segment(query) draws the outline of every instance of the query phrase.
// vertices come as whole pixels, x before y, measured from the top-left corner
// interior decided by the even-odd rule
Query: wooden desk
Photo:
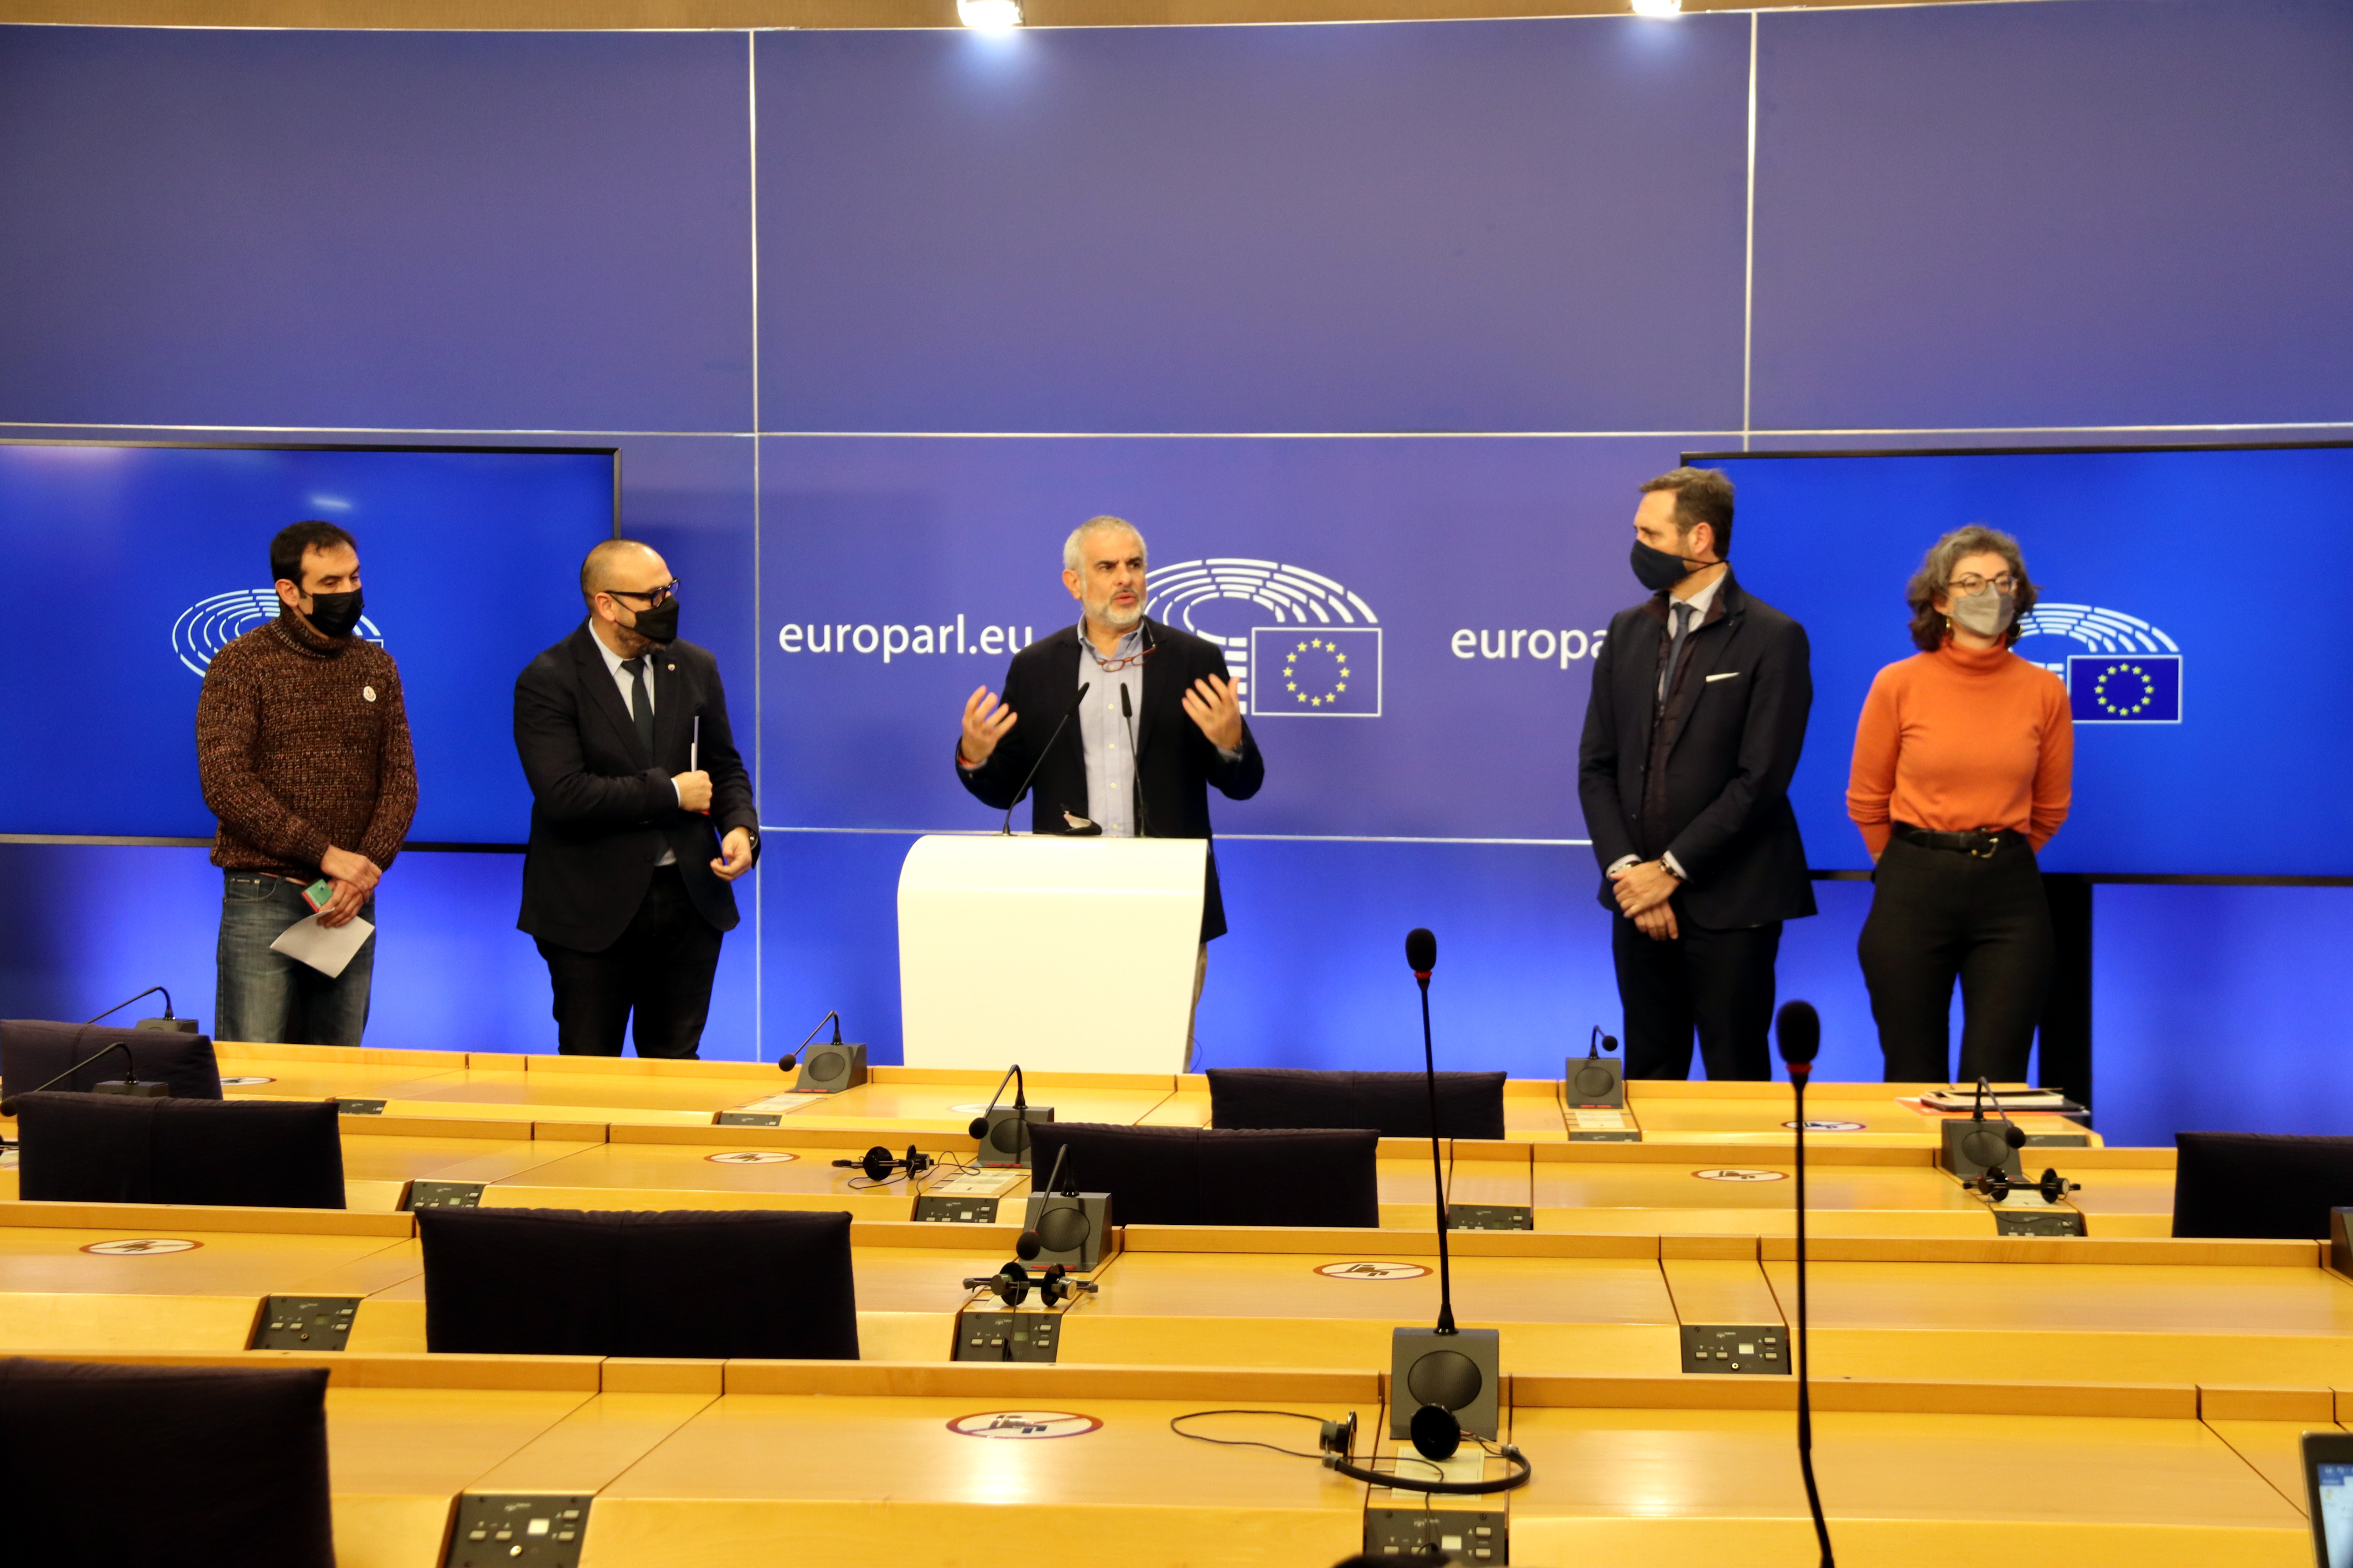
[[[1390,1331],[1398,1325],[1434,1321],[1439,1294],[1435,1257],[1395,1247],[1398,1237],[1366,1232],[1360,1247],[1346,1250],[1250,1253],[1139,1250],[1133,1231],[1130,1247],[1096,1275],[1103,1289],[1066,1314],[1060,1356],[1067,1363],[1380,1368],[1388,1365]],[[1564,1371],[1598,1366],[1671,1373],[1681,1364],[1674,1306],[1653,1251],[1634,1246],[1623,1255],[1542,1258],[1453,1255],[1455,1311],[1462,1325],[1502,1328],[1506,1365],[1518,1369]],[[1348,1272],[1359,1261],[1428,1270],[1402,1279]]]
[[[491,1139],[406,1134],[371,1135],[370,1119],[345,1117],[342,1140],[347,1207],[357,1209],[396,1210],[408,1184],[416,1180],[496,1183],[597,1146],[581,1142],[502,1138]]]
[[[1816,1262],[1809,1268],[1813,1365],[1819,1377],[1968,1377],[1979,1374],[2057,1380],[2327,1385],[2353,1382],[2353,1285],[2320,1268],[2170,1265]],[[1786,1315],[1794,1302],[1794,1265],[1770,1260],[1764,1268]]]
[[[2023,1568],[2142,1568],[2146,1565],[2309,1564],[2304,1518],[2225,1442],[2198,1421],[2076,1416],[1889,1414],[1817,1410],[1814,1419],[1815,1468],[1835,1548],[1841,1563],[1962,1568],[1996,1561]],[[1811,1564],[1817,1552],[1797,1465],[1793,1418],[1783,1411],[1515,1408],[1512,1431],[1537,1474],[1510,1504],[1514,1563],[1637,1562],[1661,1568],[1726,1563]]]
[[[588,1557],[600,1568],[733,1568],[890,1561],[979,1567],[1025,1553],[1144,1568],[1208,1563],[1240,1565],[1325,1564],[1359,1550],[1363,1489],[1307,1460],[1185,1441],[1167,1429],[1169,1416],[1228,1401],[987,1397],[886,1398],[730,1394],[704,1409],[605,1489],[594,1504]],[[1042,1441],[957,1436],[948,1424],[987,1412],[1044,1409],[1090,1417],[1099,1427]],[[1293,1446],[1313,1450],[1314,1428],[1304,1421],[1227,1423]],[[1330,1419],[1345,1415],[1345,1405],[1284,1404]]]
[[[326,1396],[331,1489],[338,1568],[426,1568],[438,1561],[453,1499],[597,1398],[593,1393],[485,1389],[330,1388]]]
[[[762,1208],[847,1210],[871,1218],[912,1219],[915,1184],[902,1179],[873,1186],[859,1170],[836,1168],[833,1160],[858,1157],[857,1152],[837,1147],[793,1146],[740,1139],[713,1147],[625,1142],[574,1146],[573,1152],[489,1185],[482,1197],[484,1206],[599,1209],[677,1208],[715,1209]],[[1027,1180],[1015,1173],[1017,1186]]]
[[[195,1228],[141,1208],[123,1226],[110,1227],[0,1226],[0,1350],[241,1350],[249,1337],[261,1297],[269,1294],[337,1293],[324,1281],[369,1278],[380,1284],[399,1272],[398,1249],[412,1245],[381,1235],[249,1234]],[[90,1246],[136,1239],[194,1240],[195,1247],[112,1257],[82,1250]]]

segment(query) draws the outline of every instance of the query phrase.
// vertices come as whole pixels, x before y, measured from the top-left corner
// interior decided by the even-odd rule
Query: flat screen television
[[[1875,672],[1913,654],[1904,586],[1940,534],[1981,522],[2017,537],[2041,598],[2015,650],[2065,682],[2076,732],[2070,818],[2041,858],[2046,870],[2140,877],[2341,878],[2353,874],[2353,814],[2340,807],[2353,775],[2353,690],[2343,670],[2332,547],[2353,507],[2353,445],[1691,454],[1686,461],[1725,470],[1738,489],[1732,558],[1744,586],[1799,619],[1810,633],[1816,694],[1809,736],[1792,793],[1810,862],[1818,869],[1865,869],[1869,860],[1844,804],[1856,721]]]
[[[0,441],[0,557],[9,562],[12,672],[0,691],[0,834],[206,839],[216,826],[198,789],[193,715],[206,663],[230,639],[277,615],[267,547],[279,528],[308,517],[338,522],[358,540],[366,609],[360,634],[380,643],[399,663],[420,778],[410,842],[519,843],[527,836],[530,797],[512,742],[512,682],[526,662],[581,620],[576,569],[586,550],[617,532],[617,452],[609,448],[270,446]]]

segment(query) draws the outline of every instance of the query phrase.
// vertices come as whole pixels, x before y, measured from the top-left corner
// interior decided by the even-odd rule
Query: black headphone
[[[1051,1310],[1074,1292],[1098,1293],[1100,1287],[1094,1281],[1068,1278],[1065,1265],[1054,1264],[1034,1277],[1020,1262],[1008,1262],[996,1276],[964,1279],[965,1289],[988,1289],[1007,1308],[1019,1308],[1034,1284],[1043,1305]]]
[[[880,1184],[894,1179],[894,1173],[910,1176],[919,1175],[934,1167],[936,1162],[910,1144],[903,1158],[894,1158],[888,1149],[878,1145],[869,1149],[860,1160],[837,1159],[831,1162],[833,1167],[860,1169],[870,1181]]]
[[[1419,1481],[1408,1479],[1396,1470],[1377,1470],[1353,1462],[1353,1447],[1358,1424],[1353,1411],[1345,1422],[1323,1421],[1319,1436],[1324,1467],[1351,1479],[1394,1489],[1450,1495],[1484,1495],[1517,1489],[1532,1478],[1532,1468],[1517,1446],[1504,1444],[1495,1452],[1512,1467],[1512,1472],[1503,1478],[1460,1481]],[[1426,1459],[1435,1462],[1451,1458],[1461,1446],[1461,1433],[1458,1420],[1441,1405],[1425,1405],[1416,1414],[1409,1424],[1413,1447]]]

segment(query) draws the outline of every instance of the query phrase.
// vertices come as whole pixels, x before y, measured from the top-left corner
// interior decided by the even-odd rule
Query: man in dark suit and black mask
[[[1598,657],[1580,751],[1579,795],[1605,881],[1599,899],[1613,912],[1612,952],[1624,1011],[1627,1076],[1630,1079],[1688,1078],[1694,1030],[1710,1079],[1767,1079],[1778,947],[1784,920],[1817,912],[1804,851],[1787,792],[1802,748],[1811,696],[1809,642],[1799,623],[1742,590],[1727,562],[1734,510],[1733,485],[1721,472],[1683,467],[1643,485],[1634,523],[1633,571],[1652,597],[1615,616]]]
[[[723,935],[739,922],[730,883],[753,868],[759,847],[751,784],[733,740],[716,661],[707,649],[678,639],[678,585],[659,554],[641,543],[615,539],[592,549],[580,570],[588,618],[565,639],[538,656],[517,679],[514,719],[517,749],[534,796],[519,927],[534,937],[550,970],[562,1053],[619,1056],[631,1022],[639,1057],[695,1058]]]
[[[1100,831],[1106,837],[1212,837],[1206,792],[1212,784],[1230,799],[1250,799],[1263,784],[1263,763],[1221,651],[1200,637],[1145,616],[1146,550],[1139,531],[1123,519],[1101,515],[1080,525],[1065,542],[1063,584],[1082,610],[1081,621],[1022,648],[1012,659],[1001,700],[983,687],[967,700],[956,758],[958,777],[974,795],[999,810],[1009,809],[1034,763],[1032,832],[1050,834]],[[1206,974],[1207,942],[1227,931],[1213,850],[1208,861],[1195,1004]],[[1091,689],[1058,740],[1047,745],[1082,682]]]

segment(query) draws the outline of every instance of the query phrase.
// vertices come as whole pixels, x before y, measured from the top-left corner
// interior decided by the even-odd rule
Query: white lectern
[[[1075,1071],[1174,1074],[1183,1071],[1202,913],[1208,841],[1198,839],[932,835],[917,839],[902,865],[898,899],[904,1061],[909,1067]]]

